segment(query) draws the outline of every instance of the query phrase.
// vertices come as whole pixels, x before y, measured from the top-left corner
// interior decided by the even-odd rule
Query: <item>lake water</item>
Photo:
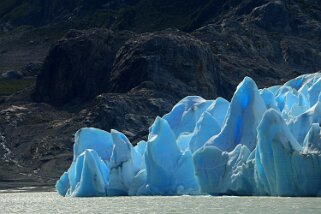
[[[0,213],[118,213],[182,213],[186,214],[193,213],[201,214],[206,213],[289,213],[321,213],[321,198],[288,198],[266,197],[223,197],[201,196],[153,197],[124,197],[102,198],[64,198],[53,192],[21,192],[7,193],[2,192],[0,195]]]

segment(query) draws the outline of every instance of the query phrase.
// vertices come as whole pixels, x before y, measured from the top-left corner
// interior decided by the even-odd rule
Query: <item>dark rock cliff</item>
[[[57,105],[64,104],[75,99],[85,101],[94,97],[102,92],[107,91],[112,65],[117,51],[120,47],[129,37],[131,33],[114,33],[111,31],[103,29],[92,29],[94,30],[82,31],[72,30],[68,32],[64,38],[60,40],[51,48],[38,77],[37,82],[33,96],[35,100],[52,103]]]

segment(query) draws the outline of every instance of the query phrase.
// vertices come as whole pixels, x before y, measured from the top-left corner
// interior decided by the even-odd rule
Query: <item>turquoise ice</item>
[[[85,197],[92,196],[160,195],[196,195],[200,194],[223,195],[290,196],[321,196],[321,73],[300,76],[282,85],[259,89],[253,80],[247,77],[239,84],[230,102],[222,98],[214,100],[206,100],[197,96],[186,97],[176,104],[169,113],[162,117],[157,117],[149,130],[148,140],[139,142],[135,147],[131,144],[125,135],[115,130],[108,132],[93,128],[84,128],[78,131],[75,136],[74,153],[73,161],[70,167],[57,182],[56,189],[60,195],[65,196]]]

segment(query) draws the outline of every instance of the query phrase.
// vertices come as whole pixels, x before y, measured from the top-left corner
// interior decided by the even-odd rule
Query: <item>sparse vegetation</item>
[[[12,80],[0,80],[0,96],[8,96],[24,89],[30,86],[35,83],[35,79],[16,79]]]

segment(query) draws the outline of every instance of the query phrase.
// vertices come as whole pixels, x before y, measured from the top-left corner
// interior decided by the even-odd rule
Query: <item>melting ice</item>
[[[114,196],[137,195],[196,195],[200,194],[223,195],[291,196],[321,196],[321,73],[300,76],[282,85],[263,89],[258,89],[254,81],[247,77],[240,83],[235,92],[231,102],[221,98],[214,100],[208,100],[195,96],[186,97],[174,106],[171,112],[162,117],[158,117],[150,128],[147,141],[141,141],[134,148],[125,135],[115,130],[108,132],[94,128],[83,128],[75,134],[74,159],[68,171],[63,174],[55,186],[61,196]]]

